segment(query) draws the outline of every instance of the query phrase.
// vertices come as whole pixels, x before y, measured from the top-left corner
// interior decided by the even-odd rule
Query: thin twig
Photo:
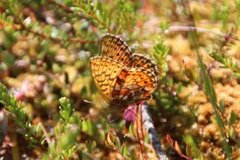
[[[3,109],[0,109],[0,146],[2,142],[3,141],[5,136],[7,132],[8,124],[8,118],[6,114]]]
[[[219,31],[216,31],[203,28],[199,27],[191,26],[170,26],[166,31],[165,29],[165,33],[168,34],[172,32],[183,31],[187,32],[191,31],[195,31],[203,33],[212,33],[222,37],[224,37],[228,34],[223,33]]]
[[[66,5],[62,3],[60,3],[54,0],[48,0],[49,3],[57,6],[63,10],[64,11],[70,14],[76,14],[78,17],[83,18],[89,20],[90,20],[96,25],[101,24],[101,25],[106,27],[106,23],[105,22],[100,20],[93,12],[86,12],[86,11],[84,12],[82,13],[78,11],[74,11],[71,7],[69,7]],[[83,12],[84,10],[84,6],[77,6],[82,9],[83,9]],[[75,5],[77,5],[76,2]]]
[[[148,133],[149,138],[150,138],[154,149],[159,159],[160,160],[168,160],[168,158],[160,143],[160,141],[159,141],[157,133],[154,127],[152,119],[148,110],[147,111],[147,107],[148,107],[146,103],[142,103],[144,104],[141,104],[142,110],[142,115],[143,125],[147,131]]]
[[[46,138],[45,139],[50,147],[51,144],[52,143],[50,138],[42,122],[40,122],[40,126]]]
[[[90,43],[94,43],[97,41],[91,40],[87,40],[78,38],[70,37],[69,37],[66,39],[59,37],[53,37],[49,35],[42,32],[36,31],[35,30],[31,28],[26,26],[24,23],[24,22],[19,21],[18,23],[21,27],[20,29],[27,31],[40,37],[44,39],[49,39],[49,40],[57,42],[62,44],[62,45],[67,41],[69,41],[75,43],[79,43],[83,44]]]

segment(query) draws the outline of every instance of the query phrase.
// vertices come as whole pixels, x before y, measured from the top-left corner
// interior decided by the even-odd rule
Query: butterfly
[[[139,54],[133,53],[132,52],[124,40],[118,36],[107,34],[102,38],[101,43],[100,56],[95,56],[90,59],[90,67],[92,76],[96,86],[101,93],[105,100],[109,103],[116,106],[127,106],[131,104],[135,104],[149,99],[157,87],[158,78],[159,72],[157,65],[151,59]]]

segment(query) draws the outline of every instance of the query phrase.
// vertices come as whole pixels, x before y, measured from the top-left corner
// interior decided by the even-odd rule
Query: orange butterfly
[[[124,107],[132,104],[141,102],[150,98],[152,93],[154,92],[157,87],[158,75],[158,69],[156,64],[150,59],[142,55],[132,53],[130,49],[125,42],[120,37],[110,34],[106,34],[102,39],[100,54],[100,56],[96,56],[90,59],[91,73],[94,81],[98,89],[102,94],[105,99],[112,105]]]

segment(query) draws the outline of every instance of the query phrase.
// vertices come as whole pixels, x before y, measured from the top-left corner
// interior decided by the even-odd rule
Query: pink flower
[[[142,107],[141,106],[144,102],[144,101],[142,102],[129,105],[125,111],[124,110],[123,117],[124,119],[129,122],[133,122],[135,121],[137,117],[137,113],[138,107]]]
[[[14,89],[13,94],[16,99],[16,100],[20,100],[21,101],[25,99],[25,93],[21,90],[15,90]]]

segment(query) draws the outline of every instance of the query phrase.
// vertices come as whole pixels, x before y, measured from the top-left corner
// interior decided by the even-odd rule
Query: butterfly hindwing
[[[149,71],[154,73],[156,76],[154,77],[158,78],[159,72],[159,70],[155,62],[149,58],[146,57],[146,56],[139,54],[133,54],[133,60],[132,67],[136,67],[137,68],[141,67],[145,69],[145,70],[149,70]]]
[[[156,78],[155,80],[155,75],[151,72],[140,67],[141,68],[132,68],[126,73],[122,73],[125,72],[124,70],[118,75],[126,78],[118,78],[115,84],[113,91],[114,96],[113,100],[115,103],[122,104],[128,104],[138,102],[149,99],[153,91],[156,89],[157,85]],[[125,76],[122,75],[124,74]]]

